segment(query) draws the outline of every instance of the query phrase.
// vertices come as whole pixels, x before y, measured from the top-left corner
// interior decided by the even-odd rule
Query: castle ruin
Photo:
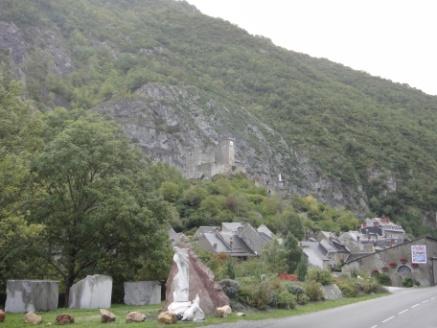
[[[187,154],[185,172],[186,178],[196,179],[211,178],[216,175],[221,174],[229,174],[236,170],[235,151],[235,139],[228,137],[222,139],[217,145],[209,146],[203,149],[196,148]]]

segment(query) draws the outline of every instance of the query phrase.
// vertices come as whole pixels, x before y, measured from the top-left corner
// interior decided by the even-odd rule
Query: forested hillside
[[[437,203],[437,156],[436,143],[437,99],[412,88],[368,75],[325,60],[317,59],[274,46],[269,40],[251,35],[227,22],[205,16],[187,3],[167,0],[0,0],[0,58],[5,74],[23,81],[26,96],[36,111],[47,112],[56,107],[81,108],[87,111],[97,111],[116,119],[127,136],[152,158],[174,165],[183,171],[188,151],[216,143],[223,136],[232,136],[236,139],[238,161],[251,177],[272,189],[278,188],[278,173],[285,179],[285,195],[311,195],[333,206],[343,206],[362,216],[387,214],[416,235],[430,231],[423,224],[433,227]]]
[[[326,206],[310,196],[291,200],[269,195],[268,191],[242,175],[215,177],[211,180],[186,180],[175,169],[163,164],[150,162],[138,148],[130,143],[114,123],[93,112],[77,109],[57,109],[44,113],[33,111],[29,103],[21,99],[22,92],[18,83],[0,74],[0,290],[4,290],[6,280],[12,278],[42,278],[62,280],[62,290],[68,295],[68,288],[83,275],[104,272],[111,274],[115,282],[115,297],[119,302],[124,281],[135,279],[165,280],[172,259],[168,234],[169,226],[190,233],[201,225],[218,225],[228,221],[248,222],[256,226],[266,224],[278,235],[295,241],[292,251],[296,251],[297,243],[296,238],[302,239],[306,230],[318,231],[322,229],[339,232],[357,228],[359,221],[351,212]]]

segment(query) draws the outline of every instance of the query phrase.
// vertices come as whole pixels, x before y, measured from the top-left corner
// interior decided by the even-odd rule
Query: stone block
[[[39,280],[7,280],[7,295],[5,311],[14,313],[56,310],[58,308],[59,288],[59,284],[57,281]]]
[[[323,296],[325,300],[335,300],[339,299],[343,297],[342,293],[339,287],[335,284],[331,284],[331,285],[322,286],[322,290]]]
[[[111,308],[112,284],[112,279],[110,276],[100,275],[91,275],[79,281],[70,288],[69,303],[70,308],[90,309],[105,308]]]
[[[124,282],[124,303],[128,305],[134,305],[139,306],[153,304],[161,304],[161,284],[157,281],[142,281],[138,282]]]

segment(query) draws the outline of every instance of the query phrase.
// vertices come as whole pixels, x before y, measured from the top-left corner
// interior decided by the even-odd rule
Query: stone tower
[[[217,147],[215,157],[215,164],[219,165],[223,165],[228,168],[231,169],[235,164],[235,140],[232,138],[228,137],[221,140]]]

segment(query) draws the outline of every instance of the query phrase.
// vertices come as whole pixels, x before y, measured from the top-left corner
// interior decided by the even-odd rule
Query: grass
[[[258,320],[280,318],[304,314],[333,308],[371,299],[385,295],[387,294],[374,294],[351,298],[343,298],[338,300],[313,303],[298,307],[292,310],[276,310],[247,312],[245,317],[237,317],[234,313],[225,319],[210,317],[201,323],[195,323],[189,322],[185,323],[179,322],[178,325],[185,328],[198,327],[212,324],[228,322],[235,322],[241,320]],[[159,324],[156,319],[158,312],[161,307],[160,305],[144,306],[140,307],[136,306],[117,305],[113,305],[111,310],[117,317],[116,323],[110,323],[110,327],[128,327],[132,328],[139,327],[147,328],[162,327],[164,325]],[[100,316],[98,310],[82,310],[58,309],[58,310],[46,313],[42,313],[43,319],[43,323],[37,327],[50,327],[54,325],[56,316],[63,313],[67,313],[73,315],[75,319],[75,323],[72,327],[85,327],[89,328],[104,327],[108,325],[100,323]],[[6,320],[2,326],[12,328],[20,328],[30,326],[25,324],[23,320],[23,314],[7,314]],[[125,318],[127,313],[133,311],[138,311],[146,314],[149,319],[144,323],[137,323],[125,324]]]

